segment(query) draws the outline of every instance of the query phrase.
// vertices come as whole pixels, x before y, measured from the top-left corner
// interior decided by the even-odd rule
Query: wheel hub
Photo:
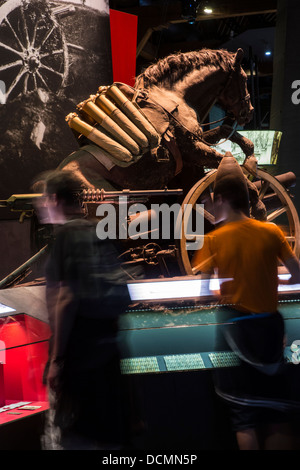
[[[24,54],[23,61],[24,65],[28,71],[29,73],[34,74],[39,68],[41,64],[38,50],[33,48],[29,48]]]

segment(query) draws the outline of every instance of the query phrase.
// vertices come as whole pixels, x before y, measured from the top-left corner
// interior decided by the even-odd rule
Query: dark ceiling
[[[259,95],[260,106],[265,117],[261,127],[268,127],[267,115],[271,96],[274,46],[274,41],[277,13],[277,0],[109,0],[110,8],[138,16],[137,55],[137,73],[158,59],[174,52],[196,50],[204,47],[213,48],[224,48],[234,51],[239,47],[243,48],[245,56],[243,65],[249,76],[253,73],[257,79],[255,85],[257,97],[252,97],[257,100]],[[204,12],[205,7],[213,9],[210,14]],[[251,95],[255,94],[254,86]],[[270,55],[266,55],[267,50],[270,51]]]
[[[152,62],[175,51],[185,51],[198,49],[203,47],[218,48],[222,47],[246,32],[253,31],[251,38],[251,47],[263,54],[258,58],[262,62],[270,63],[269,59],[265,57],[263,48],[272,48],[272,44],[266,44],[270,39],[270,34],[267,30],[274,30],[276,23],[276,8],[277,0],[166,0],[109,0],[110,8],[136,15],[138,19],[137,60],[139,64]],[[204,8],[209,6],[213,9],[211,14],[204,13]],[[249,51],[244,51],[248,55]]]

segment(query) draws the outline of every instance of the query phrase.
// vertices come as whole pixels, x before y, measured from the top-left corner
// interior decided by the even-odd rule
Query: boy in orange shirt
[[[235,370],[219,371],[216,390],[230,405],[238,443],[240,449],[259,449],[257,430],[259,420],[267,420],[265,410],[278,409],[278,401],[269,395],[269,390],[277,387],[277,378],[283,359],[284,325],[281,315],[277,310],[278,268],[278,260],[281,260],[291,274],[290,283],[300,283],[300,272],[299,263],[280,229],[274,224],[251,219],[249,215],[249,197],[245,178],[237,161],[231,156],[226,155],[219,166],[214,189],[214,200],[215,222],[224,224],[206,236],[203,248],[195,253],[192,264],[194,268],[204,273],[211,273],[217,268],[219,278],[229,279],[221,285],[221,303],[230,307],[225,307],[226,317],[226,325],[222,330],[222,338],[226,338],[226,345],[235,351],[241,360],[240,366]]]

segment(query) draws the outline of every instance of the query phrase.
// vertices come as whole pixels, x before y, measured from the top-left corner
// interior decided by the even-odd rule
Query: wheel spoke
[[[201,194],[200,202],[205,205],[209,212],[213,212],[213,204],[214,206],[213,199],[213,193],[210,186],[203,192],[202,196]]]
[[[51,72],[61,77],[62,79],[64,74],[55,70],[50,67],[47,66],[43,64],[41,64],[40,67],[41,68]]]
[[[22,66],[23,64],[24,63],[20,60],[17,60],[17,61],[9,63],[10,64],[7,64],[0,66],[0,71],[4,71],[11,68],[18,66]]]
[[[39,22],[35,23],[34,27],[33,34],[31,42],[31,47],[34,47],[37,33],[38,26]]]
[[[69,43],[67,43],[67,47],[70,48],[77,49],[75,50],[85,51],[85,49],[81,46],[75,44]]]
[[[49,87],[45,81],[42,75],[37,71],[36,73],[39,78],[42,82],[46,88],[48,91],[49,89]]]
[[[285,206],[281,208],[276,210],[273,212],[267,215],[267,221],[270,222],[274,220],[281,215],[287,211],[287,207]]]
[[[20,47],[21,47],[22,51],[24,51],[24,47],[20,39],[10,23],[7,17],[4,20],[4,21],[8,26],[13,34],[16,40]]]
[[[193,275],[197,275],[199,271],[200,273],[200,270],[195,267],[193,267],[192,270]]]
[[[27,48],[31,47],[30,46],[30,43],[28,29],[26,20],[24,12],[24,8],[22,4],[20,9],[23,22],[24,26],[25,35],[27,44]]]
[[[38,88],[36,76],[36,73],[33,74],[34,86],[35,90],[39,89]]]
[[[25,75],[23,87],[23,91],[26,95],[28,88],[28,83],[29,77],[29,73],[28,73]]]
[[[42,59],[53,56],[53,55],[64,54],[64,53],[63,49],[57,49],[59,50],[52,51],[48,53],[40,54],[40,59]]]
[[[193,206],[194,211],[195,210],[202,216],[212,224],[214,225],[215,223],[215,217],[208,211],[198,204],[195,205],[197,206]]]
[[[52,27],[48,32],[41,43],[40,48],[41,49],[50,36],[53,32],[55,28],[55,26],[52,26]]]
[[[270,185],[270,182],[266,181],[264,181],[261,186],[259,193],[259,198],[261,201],[264,197]]]
[[[185,237],[187,241],[188,242],[193,241],[200,240],[204,238],[204,235],[202,235],[194,233],[188,234],[190,233],[185,233]]]
[[[9,96],[9,95],[18,83],[22,77],[26,72],[26,69],[24,68],[22,68],[19,72],[15,79],[14,80],[11,84],[8,90],[6,95]]]
[[[15,54],[16,54],[21,57],[23,57],[23,53],[5,44],[1,42],[0,43],[0,47],[1,47],[9,51],[14,53]]]
[[[203,262],[199,264],[193,267],[192,266],[192,270],[193,274],[197,274],[197,273],[201,272],[201,268],[202,268],[204,263]],[[211,261],[213,257],[213,256],[210,257],[205,260],[206,263]]]

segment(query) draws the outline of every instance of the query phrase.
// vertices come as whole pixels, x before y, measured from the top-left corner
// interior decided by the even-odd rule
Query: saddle
[[[80,144],[88,139],[92,144],[94,148],[93,154],[101,163],[106,162],[110,168],[115,165],[123,167],[130,166],[141,158],[145,153],[150,151],[158,161],[168,160],[170,153],[174,154],[177,165],[176,173],[181,170],[179,151],[169,127],[171,114],[177,111],[177,105],[172,99],[165,99],[163,104],[159,104],[150,99],[147,90],[136,89],[123,83],[116,82],[111,85],[99,87],[97,93],[77,105],[76,112],[67,115],[66,120]]]

